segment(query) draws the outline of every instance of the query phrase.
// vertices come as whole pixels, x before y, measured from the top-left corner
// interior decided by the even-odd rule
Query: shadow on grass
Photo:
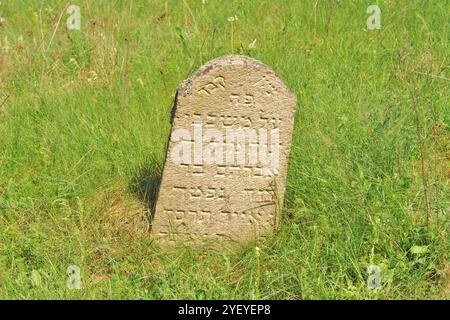
[[[138,198],[142,204],[146,206],[148,213],[148,219],[149,227],[150,229],[154,217],[155,207],[162,175],[162,165],[156,158],[152,157],[139,167],[136,173],[133,177],[130,182],[129,187],[130,192],[134,194]]]

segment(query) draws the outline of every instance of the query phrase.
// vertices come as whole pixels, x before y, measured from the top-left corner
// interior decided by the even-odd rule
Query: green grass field
[[[81,30],[67,30],[66,1],[3,0],[0,6],[0,131],[0,299],[449,299],[449,239],[448,235],[450,156],[449,49],[449,1],[317,1],[267,0],[73,1],[81,10]],[[210,59],[231,53],[247,55],[262,61],[278,72],[299,99],[281,229],[270,239],[248,245],[236,251],[208,252],[186,247],[168,253],[150,241],[147,219],[170,131],[170,113],[177,85]],[[381,30],[367,30],[367,7],[375,2],[381,9]],[[81,267],[82,290],[69,290],[66,285],[68,265]],[[366,284],[370,264],[381,267],[381,289],[369,290]],[[227,21],[229,16],[238,16],[236,22]]]

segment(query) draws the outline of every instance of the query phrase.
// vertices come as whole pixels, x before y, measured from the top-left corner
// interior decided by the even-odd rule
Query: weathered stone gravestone
[[[242,56],[227,56],[210,61],[179,86],[174,108],[172,129],[152,226],[152,234],[158,239],[166,241],[189,240],[194,242],[219,239],[240,241],[266,235],[278,225],[279,211],[283,201],[287,170],[296,106],[296,98],[271,68],[256,60]]]

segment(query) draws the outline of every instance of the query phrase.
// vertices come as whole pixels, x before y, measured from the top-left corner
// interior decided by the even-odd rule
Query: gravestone
[[[199,69],[192,77],[184,81],[178,88],[172,116],[172,128],[152,225],[152,234],[162,242],[184,241],[199,242],[223,240],[243,241],[266,236],[279,225],[279,212],[283,202],[287,170],[296,106],[296,98],[272,69],[260,62],[249,57],[233,55],[212,60]]]

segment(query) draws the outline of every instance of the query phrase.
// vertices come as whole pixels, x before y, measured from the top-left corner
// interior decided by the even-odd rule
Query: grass
[[[448,230],[449,126],[448,1],[376,1],[382,10],[381,30],[366,30],[368,1],[155,1],[75,1],[81,8],[81,30],[66,29],[65,1],[15,1],[2,1],[0,35],[0,299],[363,299],[445,299],[449,298]],[[232,53],[247,54],[273,67],[298,96],[298,108],[280,231],[270,239],[249,245],[234,252],[200,252],[188,247],[169,253],[150,243],[147,221],[170,128],[170,110],[177,85],[210,59]],[[68,290],[66,269],[71,263],[81,267],[82,290]],[[369,290],[366,285],[368,265],[381,267],[381,289]],[[238,20],[230,23],[226,18],[237,15]]]

